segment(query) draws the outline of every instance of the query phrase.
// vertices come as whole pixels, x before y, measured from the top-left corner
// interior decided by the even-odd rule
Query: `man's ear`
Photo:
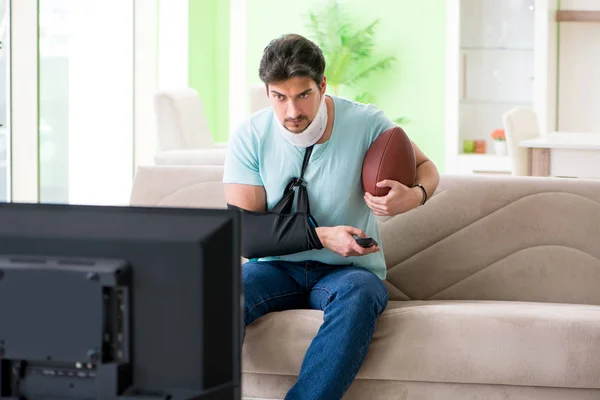
[[[326,78],[324,75],[320,85],[321,93],[321,95],[324,95],[326,91],[327,84],[326,83]]]

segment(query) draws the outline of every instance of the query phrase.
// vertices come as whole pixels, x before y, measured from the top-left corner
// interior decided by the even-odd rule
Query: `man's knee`
[[[292,277],[286,272],[276,268],[272,265],[267,263],[245,263],[243,267],[244,303],[244,323],[249,326],[253,321],[270,312],[275,311],[279,311],[294,308],[300,308],[302,292]]]
[[[358,307],[361,309],[372,309],[378,317],[383,312],[387,306],[388,302],[388,292],[386,287],[381,279],[371,272],[360,268],[349,272],[345,277],[345,288],[341,289],[341,295],[345,297],[351,303],[353,307]]]

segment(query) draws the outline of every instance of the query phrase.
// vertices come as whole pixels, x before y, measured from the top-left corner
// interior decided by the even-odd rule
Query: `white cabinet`
[[[559,23],[557,72],[555,78],[557,83],[556,114],[556,131],[565,132],[581,132],[600,133],[600,74],[600,0],[560,0],[560,12],[557,16]]]
[[[537,114],[541,136],[545,136],[555,132],[572,132],[600,134],[600,75],[598,67],[600,59],[600,0],[447,0],[446,104],[446,173],[509,172],[509,157],[496,155],[490,135],[493,130],[502,128],[502,114],[514,107],[521,106],[532,107]],[[464,154],[462,142],[466,139],[485,140],[487,144],[487,154]],[[586,162],[579,160],[580,167],[587,168]],[[569,162],[577,164],[575,157]]]
[[[510,170],[508,155],[496,155],[491,135],[494,130],[503,128],[502,115],[514,107],[521,106],[534,107],[535,49],[535,0],[449,0],[447,4],[447,94],[446,171],[452,173],[491,172],[507,174]],[[486,141],[486,154],[464,153],[464,140]]]

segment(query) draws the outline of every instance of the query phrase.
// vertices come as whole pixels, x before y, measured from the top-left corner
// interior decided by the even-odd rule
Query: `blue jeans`
[[[333,266],[314,261],[300,262],[268,261],[270,262],[247,262],[242,266],[244,290],[244,338],[246,326],[267,313],[292,309],[315,309],[324,311],[324,321],[308,349],[305,355],[297,381],[287,394],[285,400],[330,400],[341,399],[356,376],[368,350],[373,334],[377,319],[387,306],[388,292],[381,279],[367,269],[354,266]]]

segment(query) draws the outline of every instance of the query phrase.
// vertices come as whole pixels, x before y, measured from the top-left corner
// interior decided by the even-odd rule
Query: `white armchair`
[[[250,110],[252,114],[262,109],[271,105],[270,101],[266,93],[265,84],[260,84],[251,86],[250,91]]]
[[[197,91],[191,88],[178,89],[161,91],[155,94],[154,101],[155,116],[157,124],[158,150],[155,156],[155,164],[160,165],[224,165],[227,148],[223,146],[214,145],[206,119],[201,99]]]
[[[528,139],[540,136],[539,124],[536,113],[532,109],[525,107],[516,107],[503,115],[503,122],[507,143],[508,154],[510,159],[512,175],[519,176],[528,176],[530,162],[529,157],[529,152],[527,148],[519,147],[519,142]]]

